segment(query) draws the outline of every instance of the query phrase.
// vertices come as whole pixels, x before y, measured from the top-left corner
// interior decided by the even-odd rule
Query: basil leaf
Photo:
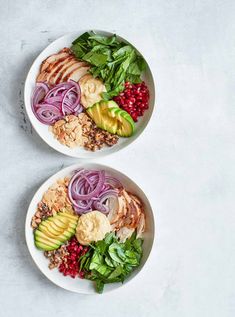
[[[80,271],[85,270],[83,271],[88,271],[89,269],[90,262],[92,257],[93,251],[92,249],[89,249],[89,251],[79,258],[78,262]]]

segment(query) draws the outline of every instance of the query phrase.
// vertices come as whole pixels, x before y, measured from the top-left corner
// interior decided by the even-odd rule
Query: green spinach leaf
[[[86,256],[82,257],[80,263],[80,267],[86,270],[86,278],[94,281],[96,285],[97,292],[102,292],[105,283],[123,282],[127,277],[140,262],[142,254],[142,239],[136,239],[136,232],[124,243],[120,243],[114,233],[110,233],[106,235],[104,240],[93,243],[90,245],[90,249]]]
[[[103,98],[107,100],[119,94],[124,88],[124,84],[127,80],[135,84],[141,82],[141,72],[145,69],[146,65],[145,61],[131,45],[120,41],[117,39],[116,35],[110,36],[104,36],[90,32],[86,32],[74,41],[73,41],[71,49],[77,58],[89,62],[92,66],[90,70],[91,74],[95,77],[99,77],[105,84],[107,92],[103,94]]]

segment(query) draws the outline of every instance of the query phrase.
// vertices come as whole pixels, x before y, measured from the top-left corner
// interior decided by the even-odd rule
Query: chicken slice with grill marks
[[[55,64],[47,79],[50,83],[54,83],[55,85],[57,77],[62,77],[66,69],[77,62],[74,58],[75,57],[68,55],[65,59],[60,61],[59,63]]]
[[[115,208],[109,208],[110,212],[108,218],[111,224],[112,228],[116,233],[120,241],[123,242],[131,236],[136,229],[139,238],[143,232],[145,228],[145,216],[143,212],[143,207],[141,201],[134,195],[129,193],[123,189],[124,190],[120,190],[117,202],[117,205],[115,205]]]
[[[86,62],[84,62],[76,60],[74,58],[68,63],[64,63],[66,64],[60,65],[62,66],[61,70],[55,73],[54,74],[52,77],[52,82],[55,84],[57,84],[61,82],[66,81],[64,78],[71,74],[74,70],[81,68],[88,65]]]
[[[45,82],[51,85],[57,84],[63,82],[65,82],[71,79],[78,82],[81,77],[88,73],[90,67],[88,63],[78,60],[75,57],[72,53],[69,48],[65,48],[58,53],[51,55],[47,59],[43,61],[41,66],[39,75],[37,77],[37,82]]]
[[[40,73],[47,70],[48,69],[49,71],[48,67],[50,67],[55,63],[64,58],[64,57],[73,56],[69,48],[65,48],[58,52],[59,53],[53,54],[51,55],[42,62],[40,69]]]
[[[127,211],[127,207],[125,198],[122,196],[118,196],[118,198],[116,201],[116,203],[114,207],[113,205],[109,206],[110,213],[109,211],[108,218],[109,220],[111,225],[117,225],[118,220],[120,223],[120,219],[125,215]]]
[[[87,74],[90,68],[89,66],[84,67],[80,67],[79,65],[79,67],[72,69],[70,73],[65,76],[63,76],[62,81],[68,81],[70,79],[75,80],[73,81],[78,82],[82,76],[83,77],[86,73]]]

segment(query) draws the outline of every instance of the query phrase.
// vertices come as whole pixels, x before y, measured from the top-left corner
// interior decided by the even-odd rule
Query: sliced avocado
[[[58,249],[61,245],[62,244],[56,244],[45,239],[38,239],[40,240],[34,240],[36,241],[34,242],[38,244],[39,243],[47,246],[54,249]]]
[[[68,222],[69,224],[68,220],[67,223],[62,221],[56,216],[55,219],[51,220],[51,219],[49,220],[48,218],[48,221],[53,223],[54,224],[60,229],[65,230],[68,226]]]
[[[74,234],[77,224],[74,225],[73,223],[69,223],[69,226],[65,227],[66,226],[61,227],[61,225],[63,225],[58,218],[57,220],[56,218],[55,222],[49,221],[51,227],[52,227],[56,230],[61,230],[63,231],[59,231],[63,233],[65,230],[72,233],[73,234]]]
[[[70,220],[66,217],[62,216],[58,214],[55,216],[55,220],[58,220],[63,224],[67,226],[70,222]]]
[[[58,215],[61,215],[71,219],[71,220],[78,221],[78,216],[70,214],[71,213],[65,212],[59,212]]]
[[[122,137],[128,137],[132,135],[134,131],[135,125],[133,120],[129,114],[125,111],[119,108],[116,102],[112,101],[113,100],[107,101],[103,101],[103,100],[95,104],[91,107],[87,109],[87,112],[99,128],[103,129],[113,134],[117,134]]]
[[[113,107],[119,108],[118,104],[114,101],[112,100],[107,101],[103,100],[101,100],[98,104],[101,106],[102,110],[109,108],[115,108]]]
[[[117,118],[113,118],[109,116],[109,115],[105,113],[102,118],[103,119],[102,123],[100,127],[101,128],[113,134],[117,134],[116,133],[118,127],[118,123],[116,119]]]
[[[64,224],[68,226],[66,228],[70,227],[72,228],[76,228],[77,224],[77,220],[76,222],[72,221],[67,218],[63,216],[59,216],[58,214],[57,220],[56,218],[57,222],[62,222],[60,223]]]
[[[53,237],[56,238],[60,236],[64,236],[68,239],[64,239],[66,240],[70,239],[70,237],[74,235],[76,227],[71,223],[70,222],[67,228],[62,229],[56,226],[56,224],[51,222],[47,222],[49,223],[42,224],[39,228],[40,231],[46,233],[49,237]],[[59,229],[60,231],[57,230]]]
[[[48,226],[49,226],[55,230],[56,232],[57,234],[57,232],[64,233],[65,231],[65,229],[68,233],[68,234],[72,233],[70,234],[74,234],[76,228],[75,228],[73,224],[72,227],[71,227],[70,223],[69,225],[66,229],[65,227],[63,228],[59,227],[54,223],[51,221],[49,221]],[[46,225],[42,224],[40,226],[42,227]],[[57,223],[59,222],[57,221],[56,221]]]
[[[70,238],[71,234],[72,233],[68,233],[66,230],[62,232],[59,232],[59,233],[52,228],[51,229],[50,225],[46,226],[47,225],[43,226],[39,229],[39,230],[45,234],[50,238],[56,239],[62,237],[64,241],[65,241]]]
[[[41,225],[39,229],[42,232],[47,232],[48,237],[49,236],[52,234],[55,239],[64,235],[68,239],[73,235],[74,235],[76,228],[77,224],[77,220],[76,219],[76,223],[72,222],[67,223],[67,227],[64,227],[62,230],[61,227],[57,227],[57,223],[59,222],[59,219],[55,219],[54,222],[50,221],[43,223]]]
[[[53,221],[49,220],[46,220],[41,223],[40,224],[38,228],[39,230],[44,231],[40,229],[43,227],[47,227],[47,228],[49,227],[56,232],[55,234],[57,234],[58,232],[58,234],[62,233],[65,229],[57,226]]]
[[[71,236],[73,236],[74,235],[76,231],[76,227],[74,228],[75,227],[71,228],[73,227],[68,227],[66,230],[67,233]]]
[[[62,244],[68,240],[75,234],[78,218],[79,217],[66,213],[59,213],[42,221],[38,228],[34,232],[34,238],[36,247],[37,247],[43,250],[53,250],[59,248]]]
[[[51,226],[48,224],[44,224],[42,225],[41,225],[39,229],[40,231],[45,233],[46,232],[48,236],[53,238],[62,234],[63,234],[63,231],[60,232],[56,230]]]
[[[108,110],[111,116],[116,118],[118,122],[118,127],[116,132],[119,136],[124,137],[128,137],[132,135],[134,131],[135,127],[134,121],[133,120],[131,116],[125,111],[119,108],[112,108]]]
[[[103,119],[105,114],[104,110],[108,108],[105,105],[105,107],[102,111],[102,106],[98,103],[97,103],[91,107],[87,109],[87,112],[89,115],[93,120],[96,123],[97,127],[101,128],[102,130],[103,126]]]
[[[76,216],[70,215],[72,214],[64,213],[58,213],[59,218],[60,217],[64,217],[64,218],[69,220],[70,223],[77,224],[78,220],[78,217]]]
[[[97,103],[95,104],[91,107],[87,109],[87,112],[89,116],[93,119],[98,127],[100,127],[102,123],[102,119],[101,106],[100,108],[99,103]]]
[[[113,101],[103,101],[103,100],[98,103],[95,104],[91,107],[87,109],[87,112],[96,124],[97,126],[98,127],[109,132],[113,134],[115,134],[117,129],[117,122],[116,118],[113,118],[109,115],[108,110],[110,108],[118,108],[118,105]]]
[[[53,246],[49,246],[49,245],[36,241],[35,242],[35,246],[39,249],[45,251],[49,251],[57,249],[57,247]]]
[[[35,240],[40,242],[44,241],[44,243],[48,242],[49,243],[54,243],[52,244],[60,246],[61,245],[63,241],[62,242],[60,238],[59,240],[59,237],[54,238],[48,237],[45,233],[40,231],[41,230],[35,230],[34,234]]]

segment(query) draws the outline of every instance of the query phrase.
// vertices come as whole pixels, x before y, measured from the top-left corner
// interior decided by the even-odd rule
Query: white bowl
[[[151,117],[153,111],[155,99],[155,90],[153,77],[149,66],[147,63],[147,68],[143,75],[143,77],[148,87],[150,92],[149,109],[144,114],[144,116],[139,119],[136,125],[136,131],[133,136],[126,138],[120,138],[117,144],[112,147],[105,147],[102,149],[95,152],[87,151],[81,147],[77,147],[72,149],[59,143],[59,141],[54,138],[52,132],[48,131],[48,126],[40,123],[33,113],[31,107],[31,98],[32,92],[35,86],[37,74],[38,74],[41,63],[50,55],[56,53],[64,47],[70,47],[74,39],[81,35],[84,31],[73,33],[71,33],[60,38],[53,42],[43,50],[41,54],[37,57],[30,69],[26,79],[24,93],[24,97],[26,110],[33,127],[41,138],[50,146],[56,150],[66,155],[78,158],[91,158],[100,157],[117,151],[125,147],[134,141],[143,131],[147,125]],[[112,35],[113,33],[97,30],[94,32],[104,35]],[[118,35],[118,39],[130,43],[123,38]],[[137,50],[141,55],[141,53]]]
[[[37,208],[37,204],[41,199],[44,192],[54,183],[59,179],[67,176],[71,176],[73,171],[81,167],[88,169],[104,169],[108,174],[112,175],[121,181],[125,188],[138,196],[142,201],[144,205],[146,217],[146,230],[143,235],[144,242],[143,243],[143,256],[139,267],[135,269],[129,277],[125,280],[124,284],[119,283],[107,284],[104,288],[104,292],[108,292],[124,285],[131,280],[138,274],[145,264],[151,251],[154,239],[154,215],[150,204],[145,194],[132,180],[120,172],[110,167],[97,164],[77,164],[63,169],[51,177],[45,182],[41,186],[35,194],[29,206],[26,218],[25,229],[26,240],[29,251],[34,261],[43,274],[52,282],[61,287],[67,290],[83,294],[95,294],[96,292],[92,281],[77,278],[75,279],[63,276],[57,269],[51,270],[48,267],[49,262],[45,257],[42,252],[35,247],[34,242],[33,231],[31,227],[31,219]]]

